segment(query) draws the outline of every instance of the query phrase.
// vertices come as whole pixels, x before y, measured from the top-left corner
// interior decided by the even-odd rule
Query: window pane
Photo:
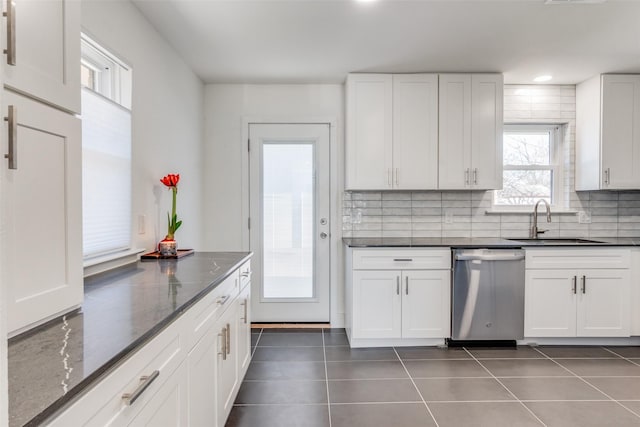
[[[95,77],[96,71],[88,67],[81,63],[81,82],[82,86],[95,90],[96,89],[95,84]]]
[[[503,173],[503,190],[496,191],[495,200],[495,204],[500,205],[511,205],[515,206],[524,205],[534,205],[538,199],[543,199],[552,204],[552,186],[553,178],[551,170],[505,170]]]
[[[314,209],[313,148],[311,144],[270,144],[263,145],[263,212],[264,298],[310,298],[314,296],[313,270]]]
[[[504,134],[503,165],[546,165],[550,164],[550,137],[549,132],[535,132],[517,133],[507,132]]]

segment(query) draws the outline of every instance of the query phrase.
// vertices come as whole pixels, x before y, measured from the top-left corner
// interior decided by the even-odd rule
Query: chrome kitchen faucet
[[[538,215],[537,213],[539,205],[542,201],[544,203],[546,208],[546,212],[547,222],[551,223],[551,215],[550,206],[547,201],[543,199],[539,199],[535,205],[533,212],[533,223],[530,232],[530,238],[537,239],[539,235],[547,231],[548,230],[538,230],[538,224],[537,226],[538,219]]]

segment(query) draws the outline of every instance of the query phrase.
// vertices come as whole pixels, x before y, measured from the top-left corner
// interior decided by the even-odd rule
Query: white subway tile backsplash
[[[512,214],[485,214],[492,207],[492,191],[345,191],[342,198],[343,228],[343,237],[385,237],[520,238],[528,236],[532,215]],[[592,223],[579,224],[577,215],[553,215],[553,223],[547,223],[542,208],[538,219],[540,228],[549,230],[545,235],[551,237],[640,237],[640,191],[608,192],[574,192],[576,92],[575,85],[506,85],[504,89],[504,119],[506,123],[564,123],[564,144],[563,148],[565,171],[562,181],[565,191],[565,199],[572,210],[588,212]],[[361,218],[359,223],[351,223],[355,217]]]

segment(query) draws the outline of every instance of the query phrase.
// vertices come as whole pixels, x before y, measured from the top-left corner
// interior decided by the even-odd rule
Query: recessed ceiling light
[[[542,76],[538,76],[533,79],[534,82],[546,82],[551,80],[553,76],[549,75],[540,75]]]

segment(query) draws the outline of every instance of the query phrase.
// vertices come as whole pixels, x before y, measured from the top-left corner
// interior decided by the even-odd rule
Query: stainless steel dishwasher
[[[524,331],[524,303],[525,257],[523,249],[458,249],[453,252],[454,261],[452,299],[452,341],[501,341],[522,339]]]

